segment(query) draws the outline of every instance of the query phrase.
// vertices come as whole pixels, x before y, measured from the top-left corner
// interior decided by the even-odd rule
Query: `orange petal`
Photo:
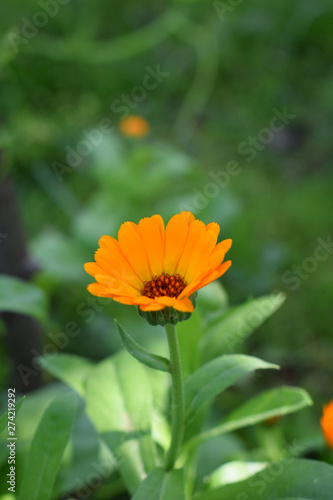
[[[173,297],[169,297],[163,296],[165,297],[158,297],[154,299],[157,303],[168,307],[172,307],[180,311],[187,312],[193,312],[194,308],[190,300],[191,299],[185,298],[181,300],[177,298]]]
[[[174,303],[175,303],[176,299],[175,297],[163,296],[161,297],[156,297],[154,300],[158,303],[168,307],[173,307]]]
[[[213,222],[211,223],[210,223],[206,226],[206,230],[209,231],[213,231],[216,235],[216,239],[219,235],[220,231],[220,227],[217,223]]]
[[[209,263],[209,257],[216,245],[217,237],[216,233],[213,231],[206,231],[202,237],[198,239],[195,245],[194,245],[192,254],[189,260],[187,271],[185,275],[185,281],[189,283],[193,282],[198,276],[202,275],[203,272],[207,272],[210,268]]]
[[[222,276],[229,268],[233,262],[227,261],[220,266],[216,269],[208,273],[201,279],[197,280],[186,287],[183,291],[179,296],[178,299],[182,299],[184,297],[188,297],[196,291]]]
[[[148,297],[144,296],[137,296],[135,297],[131,297],[133,306],[134,305],[143,306],[147,306],[153,303],[155,303],[155,299],[152,299]]]
[[[126,305],[135,305],[135,304],[132,299],[128,297],[118,296],[113,296],[112,299],[117,302]]]
[[[125,222],[121,227],[118,233],[118,238],[121,251],[132,268],[143,282],[151,280],[152,274],[150,269],[146,251],[136,225],[131,222]]]
[[[232,260],[229,260],[220,265],[217,269],[209,274],[203,279],[202,279],[200,283],[200,287],[198,287],[198,289],[203,287],[215,280],[219,278],[230,268],[232,264]]]
[[[164,243],[164,221],[160,215],[155,215],[149,218],[140,219],[138,226],[138,230],[144,245],[148,257],[149,265],[152,275],[161,275],[163,271]]]
[[[185,277],[195,246],[198,240],[202,238],[206,233],[205,227],[204,223],[198,220],[196,220],[190,224],[188,232],[188,237],[177,267],[176,271],[181,277]]]
[[[110,276],[100,275],[96,275],[95,278],[97,282],[105,286],[110,293],[114,295],[132,297],[140,296],[140,292],[136,289],[129,285],[117,279]]]
[[[155,311],[163,309],[165,307],[163,304],[159,304],[155,302],[152,300],[153,301],[149,304],[146,304],[140,305],[140,309],[143,311]]]
[[[111,297],[110,293],[107,290],[105,286],[100,284],[101,283],[92,283],[87,286],[87,290],[93,295],[101,297]]]
[[[181,214],[177,214],[171,218],[166,228],[165,235],[165,248],[164,263],[163,267],[165,272],[170,274],[174,274],[178,263],[180,259],[185,246],[188,235],[188,223],[187,219],[191,216]],[[189,212],[184,213],[189,215]]]
[[[95,262],[89,262],[84,264],[84,268],[86,272],[92,276],[94,276],[97,274],[103,274],[103,269]]]
[[[183,312],[192,312],[194,311],[194,307],[190,299],[186,297],[180,300],[178,299],[176,300],[174,306],[173,304],[173,308]]]
[[[103,235],[99,240],[99,246],[102,248],[108,248],[113,249],[113,247],[118,245],[118,243],[116,239],[108,235]]]
[[[232,244],[232,239],[226,239],[216,245],[209,258],[209,263],[208,268],[213,269],[219,266],[223,261],[224,257],[226,253],[230,248]]]
[[[114,238],[108,237],[109,238],[103,237],[100,241],[101,247],[95,252],[95,259],[97,263],[106,273],[127,283],[139,289],[142,289],[143,283],[128,262],[122,253],[118,243]]]
[[[187,211],[182,211],[179,215],[183,216],[187,222],[189,224],[195,220],[195,217],[191,212]]]

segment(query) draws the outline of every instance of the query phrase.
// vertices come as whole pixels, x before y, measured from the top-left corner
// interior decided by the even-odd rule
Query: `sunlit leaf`
[[[283,461],[274,463],[269,467],[248,479],[244,481],[214,489],[195,496],[195,500],[238,500],[281,500],[326,500],[330,499],[332,495],[333,473],[333,467],[323,462],[301,459],[296,459],[292,456],[287,458]]]
[[[237,460],[239,461],[234,461],[224,464],[213,472],[207,479],[211,488],[215,488],[220,486],[237,482],[241,481],[250,477],[267,467],[269,464],[266,462],[249,462],[243,461]]]

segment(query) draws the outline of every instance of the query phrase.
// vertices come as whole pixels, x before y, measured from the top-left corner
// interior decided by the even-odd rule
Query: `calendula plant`
[[[234,354],[218,354],[224,341],[231,341],[222,335],[215,356],[210,360],[209,339],[201,343],[201,359],[208,355],[208,360],[187,376],[185,384],[176,325],[185,320],[189,320],[196,306],[197,291],[222,276],[231,266],[231,260],[223,261],[232,241],[228,238],[217,244],[220,228],[215,222],[206,225],[189,212],[183,212],[171,218],[166,227],[161,216],[157,215],[140,220],[138,225],[128,221],[120,227],[117,240],[109,236],[104,236],[100,239],[94,262],[85,264],[86,271],[95,278],[96,282],[88,285],[89,292],[100,297],[108,297],[123,304],[137,306],[139,315],[147,320],[149,324],[164,326],[169,349],[169,359],[154,354],[140,345],[117,323],[124,346],[133,357],[151,369],[168,373],[171,381],[171,399],[168,428],[170,432],[163,443],[157,439],[154,443],[153,426],[149,429],[151,461],[144,458],[143,441],[146,437],[144,428],[138,428],[144,435],[136,440],[142,456],[141,471],[136,479],[132,469],[123,465],[128,458],[123,449],[120,454],[121,474],[135,500],[174,498],[181,500],[192,497],[194,493],[195,460],[197,448],[203,443],[226,432],[294,411],[312,403],[305,391],[290,387],[269,391],[248,402],[229,416],[225,421],[212,428],[198,431],[206,413],[208,403],[218,394],[247,374],[259,369],[273,369],[278,367],[254,357]],[[232,498],[222,483],[221,487],[197,493],[195,497],[202,500],[209,499]],[[198,340],[194,333],[192,345],[186,347],[196,355],[199,347],[195,344]],[[274,308],[284,299],[278,296],[271,299]],[[231,327],[227,322],[233,319],[227,316],[223,318],[226,327]],[[128,437],[123,439],[117,446],[119,452]],[[239,492],[248,490],[245,485],[240,485]],[[216,320],[215,316],[211,321],[210,332]],[[160,449],[153,454],[151,448],[156,446]],[[253,492],[244,498],[255,498]],[[293,491],[292,486],[288,491],[289,497]],[[290,471],[284,471],[284,476],[290,475]],[[298,467],[304,472],[302,462]],[[212,344],[216,343],[216,338],[212,338]]]
[[[188,212],[183,212],[171,218],[166,227],[159,214],[140,220],[138,224],[127,222],[120,227],[117,240],[109,236],[101,237],[94,262],[86,263],[85,270],[96,279],[87,287],[91,294],[138,308],[137,322],[146,321],[157,329],[155,338],[160,338],[161,326],[166,329],[164,357],[144,347],[115,320],[124,349],[98,363],[65,353],[43,357],[43,368],[69,386],[47,404],[31,443],[19,487],[18,500],[51,500],[72,494],[75,499],[111,499],[127,491],[133,500],[328,500],[332,497],[333,468],[325,463],[297,458],[300,452],[297,446],[280,451],[277,461],[247,459],[244,449],[242,460],[228,460],[228,454],[221,453],[219,460],[210,461],[215,439],[218,444],[227,433],[282,417],[312,404],[311,398],[304,390],[296,387],[277,387],[250,398],[226,415],[219,421],[210,419],[213,399],[246,375],[258,370],[277,369],[276,365],[248,355],[234,353],[235,348],[284,302],[283,294],[274,294],[249,301],[236,307],[227,308],[224,291],[216,281],[232,264],[224,258],[231,246],[231,239],[218,242],[220,227],[214,222],[206,225]],[[204,481],[196,476],[205,448],[207,461],[212,462]],[[325,412],[322,423],[327,441],[332,441],[330,406]],[[33,396],[28,396],[20,413],[28,412],[29,403],[34,407]],[[201,296],[196,310],[197,293],[203,288]]]
[[[165,459],[165,470],[169,471],[174,467],[183,438],[186,414],[182,367],[176,329],[176,324],[189,318],[194,310],[196,298],[196,291],[221,276],[231,266],[231,261],[223,262],[225,255],[232,243],[230,239],[217,243],[220,228],[215,222],[206,226],[189,212],[183,212],[172,217],[165,229],[162,216],[155,215],[150,218],[141,219],[138,225],[131,222],[124,223],[118,232],[118,241],[109,236],[101,237],[100,246],[95,255],[96,262],[85,264],[85,270],[95,278],[97,282],[88,286],[88,290],[94,295],[109,297],[118,302],[138,306],[138,313],[151,324],[165,326],[171,360],[155,356],[141,347],[118,325],[118,329],[129,352],[140,361],[154,369],[170,372],[172,382],[172,404],[171,443]]]

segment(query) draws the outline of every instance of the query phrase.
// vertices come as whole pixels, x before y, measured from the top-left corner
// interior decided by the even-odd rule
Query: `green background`
[[[233,245],[229,253],[234,265],[221,280],[232,305],[281,289],[288,296],[285,304],[238,349],[282,366],[279,374],[261,375],[249,381],[246,390],[283,383],[303,386],[313,397],[314,407],[295,417],[291,432],[319,440],[321,405],[333,398],[332,385],[332,252],[322,250],[323,261],[313,261],[319,238],[325,241],[332,236],[332,102],[333,10],[330,0],[293,2],[282,0],[275,5],[267,0],[212,2],[181,0],[170,2],[112,2],[108,0],[55,2],[56,15],[45,14],[46,3],[28,0],[4,1],[1,6],[0,31],[0,148],[2,152],[1,175],[12,177],[30,254],[40,268],[33,281],[46,292],[49,311],[42,324],[44,346],[71,321],[82,331],[70,340],[65,350],[94,360],[105,358],[121,346],[112,318],[117,317],[128,330],[142,340],[162,335],[160,331],[147,326],[133,308],[112,303],[92,304],[84,286],[91,281],[83,269],[83,263],[92,259],[100,235],[116,235],[121,222],[159,213],[166,219],[187,207],[206,223],[217,221],[221,226],[221,238],[233,238]],[[101,120],[110,119],[114,127],[73,167],[66,162],[67,148],[79,149],[86,133],[96,134]],[[118,121],[127,113],[144,116],[150,123],[150,134],[142,140],[120,136]],[[3,333],[0,364],[1,382],[4,392],[12,381],[12,367]],[[154,90],[138,90],[147,74],[158,67],[165,74]],[[277,111],[294,115],[280,132],[265,132]],[[212,172],[222,177],[231,159],[238,163],[237,173],[229,176],[225,186],[212,185]],[[226,406],[244,398],[244,388],[229,393]],[[258,141],[250,154],[247,148],[250,141]],[[218,416],[222,404],[218,399],[215,410]],[[67,167],[59,177],[59,163]],[[250,443],[255,436],[241,436]]]

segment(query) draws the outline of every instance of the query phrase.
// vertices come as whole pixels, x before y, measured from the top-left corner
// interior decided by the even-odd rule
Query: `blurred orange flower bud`
[[[328,404],[323,406],[323,415],[320,421],[322,429],[327,445],[331,448],[333,448],[333,400]]]
[[[122,134],[129,137],[143,137],[147,135],[150,131],[150,127],[148,121],[144,118],[140,116],[135,115],[131,115],[121,120],[119,124],[119,128]]]

